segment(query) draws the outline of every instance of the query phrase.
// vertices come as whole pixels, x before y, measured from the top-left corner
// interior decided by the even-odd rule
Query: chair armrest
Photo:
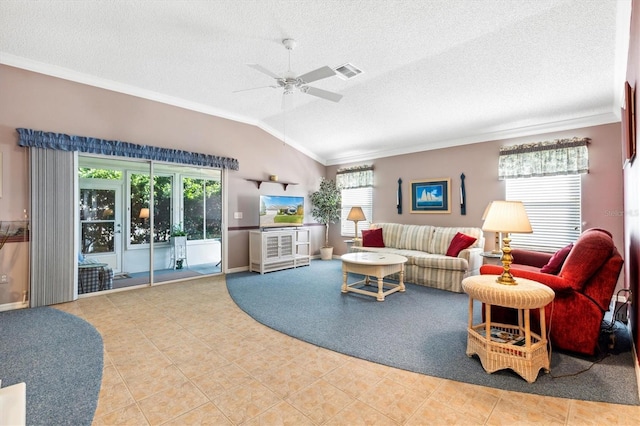
[[[513,268],[510,271],[513,276],[532,280],[550,287],[556,294],[561,293],[566,293],[574,291],[574,289],[569,281],[566,279],[555,275]],[[486,264],[480,268],[480,273],[483,275],[501,275],[503,270],[502,266]]]
[[[553,253],[549,253],[529,250],[521,249],[512,249],[513,263],[538,267],[536,268],[541,268],[547,264],[553,255]]]

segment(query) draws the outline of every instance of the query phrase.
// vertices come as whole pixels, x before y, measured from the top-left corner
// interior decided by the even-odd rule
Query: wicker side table
[[[490,373],[503,369],[510,368],[530,383],[535,381],[540,369],[550,371],[550,361],[547,349],[545,314],[545,306],[553,301],[555,294],[550,288],[532,280],[517,278],[517,285],[509,285],[497,284],[495,275],[480,275],[466,278],[462,282],[463,289],[469,296],[469,308],[467,356],[477,354],[485,370]],[[518,309],[518,324],[505,324],[491,322],[491,305]],[[485,322],[473,325],[473,303],[475,299],[485,303]],[[540,334],[532,333],[530,329],[530,309],[540,309]]]

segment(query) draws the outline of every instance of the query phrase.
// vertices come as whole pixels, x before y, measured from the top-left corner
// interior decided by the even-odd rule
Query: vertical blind
[[[31,217],[30,272],[31,276],[30,291],[30,307],[36,307],[66,302],[74,299],[75,266],[77,262],[74,246],[75,242],[74,212],[76,211],[74,200],[76,192],[74,187],[76,166],[75,161],[76,156],[73,152],[31,147],[30,151],[31,165]]]

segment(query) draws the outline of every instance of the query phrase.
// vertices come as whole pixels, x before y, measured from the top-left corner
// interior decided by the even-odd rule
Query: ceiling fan
[[[280,76],[273,72],[258,64],[246,64],[250,67],[275,79],[275,85],[264,86],[248,89],[234,91],[234,93],[268,87],[273,88],[283,88],[283,107],[287,95],[291,95],[297,90],[303,93],[331,101],[335,102],[339,102],[343,95],[314,87],[309,86],[306,84],[336,75],[336,73],[332,68],[325,66],[298,76],[291,70],[291,51],[298,45],[294,39],[285,39],[281,42],[289,52],[289,67],[287,72]]]

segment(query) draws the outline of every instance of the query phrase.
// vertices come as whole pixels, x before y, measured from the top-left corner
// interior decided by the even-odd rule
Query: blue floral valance
[[[519,145],[500,147],[498,176],[500,180],[515,178],[551,176],[588,173],[588,150],[587,146],[591,139],[587,138],[572,138]]]
[[[239,170],[239,164],[237,159],[197,153],[175,149],[163,148],[113,140],[106,140],[88,137],[69,135],[22,128],[18,128],[20,146],[83,152],[97,154],[146,159],[151,160],[235,170]]]

